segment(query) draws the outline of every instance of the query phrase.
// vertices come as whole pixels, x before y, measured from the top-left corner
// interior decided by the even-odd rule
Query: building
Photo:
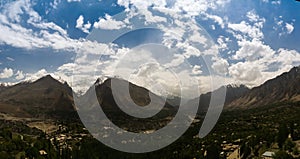
[[[266,152],[262,154],[262,158],[265,159],[273,159],[273,157],[275,154],[275,153],[270,151],[266,151]]]

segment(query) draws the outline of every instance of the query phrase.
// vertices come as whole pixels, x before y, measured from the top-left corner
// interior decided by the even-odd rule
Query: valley
[[[300,77],[299,66],[258,87],[250,89],[243,86],[238,87],[226,86],[227,92],[224,109],[214,129],[204,138],[199,138],[198,133],[207,111],[211,93],[205,94],[189,102],[194,102],[199,99],[199,107],[197,116],[190,128],[175,142],[161,150],[143,154],[132,154],[120,152],[104,145],[95,139],[82,124],[76,112],[72,97],[72,91],[68,84],[59,82],[50,76],[46,76],[32,83],[22,83],[4,88],[0,92],[0,144],[0,158],[87,158],[188,158],[210,159],[221,158],[263,158],[264,153],[287,158],[299,158],[300,144],[300,103],[297,99],[300,93],[298,89]],[[115,80],[120,84],[129,84],[130,94],[134,101],[140,105],[147,105],[151,91],[119,79],[109,79],[96,86],[97,101],[89,101],[93,103],[99,102],[106,115],[115,124],[128,131],[143,133],[151,133],[163,127],[172,120],[177,111],[176,102],[172,101],[172,104],[166,103],[164,109],[153,118],[137,119],[125,114],[118,107],[112,95],[110,84],[111,80]],[[123,134],[110,127],[99,129],[99,136],[106,138],[112,133]],[[92,105],[86,108],[86,112],[93,112],[96,107]],[[245,104],[250,98],[259,99],[259,101]],[[271,93],[262,90],[272,87]],[[119,98],[126,103],[126,99],[120,94]],[[159,105],[161,101],[160,96],[156,96],[157,101]],[[126,144],[133,141],[123,141],[119,144]],[[282,79],[292,81],[287,84]],[[87,94],[86,99],[90,99]]]

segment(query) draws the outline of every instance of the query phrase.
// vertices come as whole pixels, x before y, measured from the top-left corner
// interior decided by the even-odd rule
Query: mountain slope
[[[230,109],[237,108],[247,108],[276,103],[281,102],[292,101],[290,102],[300,101],[300,67],[294,67],[288,72],[286,72],[280,75],[273,79],[267,81],[263,84],[259,86],[252,89],[247,93],[240,98],[234,100],[229,104],[228,104],[226,108]]]
[[[0,83],[0,92],[8,88],[9,87],[4,84]]]
[[[100,105],[105,114],[113,123],[130,131],[137,132],[145,130],[149,130],[158,129],[162,127],[167,124],[170,120],[176,113],[177,109],[169,103],[164,101],[161,97],[156,95],[149,90],[124,80],[116,78],[108,78],[103,83],[99,84],[96,83],[95,87],[91,87],[81,99],[81,101],[86,101],[90,103],[84,107],[85,111],[90,112],[89,115],[93,114],[94,110]],[[135,106],[136,105],[139,107],[143,107],[147,106],[150,102],[154,104],[148,107],[152,110],[158,110],[158,113],[151,117],[147,118],[138,118],[127,114],[120,109],[119,105],[116,100],[120,101],[124,106],[128,108],[133,112],[139,113]],[[95,88],[98,101],[92,101],[91,97],[92,89]],[[130,97],[126,96],[126,88],[129,86]],[[112,81],[117,90],[117,92],[112,92]],[[160,105],[164,107],[160,110],[155,107]],[[129,102],[132,100],[134,103]],[[94,117],[90,117],[91,119]],[[103,116],[103,120],[105,119]]]
[[[244,85],[237,86],[227,85],[226,88],[226,92],[225,103],[224,103],[225,105],[232,102],[234,100],[239,98],[248,92],[250,89]],[[202,113],[206,112],[209,106],[211,98],[212,92],[209,92],[205,94],[201,94],[200,97],[192,99],[193,100],[187,101],[189,102],[185,105],[190,105],[199,102],[199,104],[198,113]],[[214,92],[218,92],[223,90],[225,86],[223,86],[218,89],[213,91]]]
[[[73,105],[72,90],[67,83],[64,84],[51,77],[52,76],[48,75],[36,81],[31,83],[32,82],[20,83],[5,89],[0,92],[0,112],[12,115],[12,116],[23,117],[47,118],[51,116],[57,117],[57,114],[62,113],[67,114],[75,111],[74,110]]]

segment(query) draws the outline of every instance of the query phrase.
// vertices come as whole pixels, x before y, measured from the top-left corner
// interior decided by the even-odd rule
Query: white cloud
[[[31,29],[27,29],[19,24],[22,15],[26,15],[29,16],[28,23],[33,24],[39,29],[52,28],[55,30],[57,29],[57,33],[64,37],[67,34],[64,30],[52,23],[47,23],[42,21],[38,13],[33,10],[29,0],[22,1],[17,1],[7,4],[7,7],[0,11],[0,28],[1,26],[0,35],[0,44],[7,44],[16,47],[26,48],[28,49],[35,48],[39,48],[48,46],[51,46],[51,42],[44,40],[42,33],[35,32]]]
[[[247,15],[246,15],[248,18],[250,22],[257,22],[260,18],[255,12],[254,10],[247,12]]]
[[[10,68],[5,68],[1,71],[0,75],[0,79],[3,79],[12,77],[13,75],[14,74],[12,69]]]
[[[32,82],[37,80],[40,79],[40,78],[45,76],[49,74],[45,69],[42,69],[34,73],[27,73],[26,72],[24,81],[30,81]]]
[[[241,60],[246,59],[244,60],[252,61],[257,60],[261,58],[272,57],[275,52],[268,45],[264,45],[261,41],[257,40],[253,39],[255,40],[249,41],[246,40],[238,41],[239,49],[233,57],[234,59]]]
[[[25,75],[24,77],[23,71],[18,70],[16,74],[15,75],[16,77],[15,78],[16,80],[20,80],[24,79]]]
[[[228,28],[231,29],[227,31],[231,33],[232,33],[234,37],[238,40],[252,39],[261,40],[264,38],[264,34],[262,30],[266,21],[266,19],[258,15],[255,10],[252,10],[246,13],[246,17],[249,18],[238,23],[228,23]]]
[[[99,50],[103,50],[108,48],[108,45],[90,41],[83,39],[71,39],[68,35],[66,31],[54,23],[44,21],[40,15],[34,10],[33,11],[32,5],[29,0],[25,0],[23,1],[15,1],[10,3],[4,8],[0,12],[0,45],[5,44],[9,45],[13,47],[29,49],[46,48],[51,48],[55,50],[63,50],[77,53],[80,52],[84,52],[88,54],[92,53],[95,54],[99,54]],[[26,21],[30,24],[34,26],[31,30],[25,27],[19,22],[22,16],[27,16],[30,18]],[[90,27],[88,22],[86,25],[82,23],[82,29],[86,31],[86,29]],[[79,25],[80,23],[80,16],[79,18]]]
[[[208,13],[204,14],[207,18],[211,19],[219,25],[222,27],[220,28],[224,28],[225,27],[225,23],[223,19],[225,19],[220,17],[220,16],[208,14],[206,14]]]
[[[177,67],[181,64],[184,63],[185,57],[181,54],[174,54],[174,57],[170,63],[165,64],[165,67],[168,67],[166,68],[171,67]]]
[[[246,60],[243,62],[239,62],[235,64],[231,64],[229,68],[229,74],[236,82],[244,84],[250,87],[258,86],[269,79],[274,78],[284,72],[288,71],[294,66],[300,66],[300,53],[294,50],[289,50],[280,48],[276,51],[270,48],[269,46],[257,41],[245,41],[244,45],[239,51],[243,52],[243,54],[239,54],[241,60]],[[249,50],[254,52],[248,54]]]
[[[16,60],[10,57],[6,57],[7,60],[11,61],[15,61]]]
[[[286,66],[296,66],[294,65],[299,66],[300,64],[300,53],[295,50],[291,50],[280,48],[277,52],[275,57],[271,60],[269,61],[276,63],[274,62],[281,63],[281,67]]]
[[[93,26],[95,27],[93,28],[96,28],[108,30],[114,30],[122,28],[126,26],[126,24],[124,22],[120,21],[118,21],[114,19],[109,15],[108,16],[106,13],[105,18],[100,18],[98,22],[95,22]]]
[[[81,0],[67,0],[67,2],[71,3],[72,2],[81,2]]]
[[[286,27],[288,35],[289,34],[291,34],[293,32],[294,28],[294,26],[292,24],[286,23],[285,27]]]
[[[211,29],[214,30],[216,29],[215,25],[211,25]]]
[[[244,37],[244,35],[246,35],[250,37],[250,38],[261,39],[264,37],[263,33],[259,27],[252,25],[251,25],[248,23],[244,21],[239,22],[241,23],[230,23],[228,24],[228,28],[229,28],[235,31],[239,32],[243,34],[245,34],[241,36]],[[236,34],[235,35],[234,33],[235,37],[239,37],[240,36]],[[237,38],[239,39],[241,38]]]
[[[228,19],[222,15],[208,14],[207,10],[221,9],[231,0],[207,0],[209,1],[198,0],[182,1],[178,0],[171,3],[165,0],[151,1],[129,0],[118,0],[118,4],[123,5],[128,16],[125,20],[116,19],[108,15],[93,24],[93,27],[108,30],[114,30],[129,27],[130,18],[137,14],[146,20],[145,24],[151,25],[155,23],[157,27],[165,32],[163,44],[170,48],[176,47],[180,49],[182,54],[175,55],[172,59],[168,59],[169,67],[181,65],[185,58],[196,57],[203,55],[210,55],[217,57],[218,49],[223,51],[228,49],[229,38],[219,37],[217,41],[218,45],[214,46],[211,45],[208,37],[203,36],[202,28],[198,26],[194,17],[199,15],[214,21],[213,28],[217,25],[230,30],[237,39],[239,48],[232,57],[240,62],[229,65],[226,59],[218,58],[214,59],[212,67],[216,72],[223,74],[229,74],[232,78],[226,78],[227,82],[219,82],[224,84],[230,81],[243,82],[249,86],[257,85],[276,74],[278,74],[299,62],[299,53],[294,50],[279,49],[277,52],[263,42],[264,35],[262,31],[265,19],[260,17],[253,9],[245,15],[249,19],[236,23],[228,23]],[[75,51],[78,55],[75,62],[64,64],[51,74],[60,77],[73,84],[72,87],[76,90],[81,91],[88,87],[95,81],[94,76],[95,72],[104,75],[112,75],[115,66],[120,62],[122,57],[128,50],[115,50],[109,45],[82,39],[78,40],[72,39],[68,36],[66,31],[54,23],[45,21],[42,18],[37,12],[33,10],[28,0],[10,3],[11,8],[0,11],[0,44],[7,44],[15,47],[19,47],[28,49],[43,48],[49,48]],[[154,65],[146,65],[142,67],[132,67],[132,64],[128,64],[128,68],[126,67],[121,68],[125,73],[135,71],[140,78],[136,80],[140,85],[151,88],[150,81],[147,86],[147,79],[143,79],[141,75],[151,76],[155,83],[159,82],[166,87],[174,87],[174,82],[160,79],[161,76],[172,77],[167,73],[160,71],[160,76],[154,72],[161,67]],[[27,79],[36,79],[50,73],[43,69],[35,73],[25,74],[21,71],[16,72],[16,79],[24,79],[23,75]],[[196,65],[189,70],[185,70],[178,73],[187,79],[201,75],[202,71],[200,66]],[[91,26],[90,22],[85,22],[82,15],[76,20],[76,27],[88,33]],[[28,29],[19,23],[24,14],[28,15],[30,19],[26,22],[36,27],[33,29]],[[280,25],[289,32],[293,32],[292,24],[285,23],[282,21]],[[99,62],[98,58],[100,54],[104,53],[100,50],[107,50],[104,55],[108,55],[109,60]],[[268,71],[271,64],[279,61],[279,68],[273,72]],[[197,48],[191,43],[196,43],[205,49],[202,50]],[[161,25],[167,22],[172,22],[171,27]],[[209,87],[207,83],[201,90],[205,92]],[[198,77],[204,81],[209,81],[207,77]],[[140,57],[133,57],[132,60],[141,60]],[[152,57],[142,56],[144,58],[149,60]],[[225,78],[218,77],[220,80]],[[149,9],[150,6],[154,8]]]
[[[282,26],[283,22],[283,20],[279,20],[277,23],[278,26]]]
[[[84,18],[81,14],[76,21],[76,28],[82,28],[82,27],[84,23]]]
[[[193,75],[198,75],[202,74],[201,66],[197,65],[194,66],[192,71]]]
[[[228,49],[228,47],[227,43],[231,41],[230,40],[229,37],[219,36],[217,40],[218,48],[223,51]]]
[[[271,3],[271,4],[276,5],[280,5],[281,3],[281,1],[279,0],[273,0]]]
[[[212,67],[214,70],[215,71],[219,74],[224,75],[226,75],[228,72],[229,62],[228,64],[227,60],[223,59],[219,58],[221,59],[216,59],[214,63],[213,62]]]
[[[89,29],[91,28],[91,24],[88,20],[87,24],[84,24],[84,19],[83,15],[80,15],[76,21],[76,28],[81,29],[83,32],[88,33],[89,33]]]
[[[248,83],[254,82],[252,84],[256,82],[254,81],[261,77],[261,69],[259,65],[255,65],[255,63],[245,62],[244,63],[240,62],[238,63],[233,65],[229,67],[229,74],[236,80]]]

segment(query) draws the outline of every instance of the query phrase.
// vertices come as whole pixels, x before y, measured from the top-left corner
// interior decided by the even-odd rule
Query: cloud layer
[[[201,92],[209,91],[212,87],[208,81],[208,72],[211,71],[213,78],[220,80],[217,86],[230,83],[245,84],[250,87],[257,86],[283,72],[288,70],[292,67],[300,64],[300,53],[293,48],[274,48],[265,40],[269,35],[265,33],[265,28],[272,28],[274,32],[278,33],[279,37],[292,35],[296,33],[295,21],[285,21],[284,17],[280,16],[269,18],[258,13],[259,8],[252,8],[247,10],[236,19],[226,15],[229,7],[237,1],[231,0],[213,0],[205,1],[199,0],[183,1],[179,0],[175,1],[161,0],[157,1],[127,0],[118,0],[117,5],[124,7],[123,17],[106,14],[102,17],[98,17],[93,21],[88,21],[85,14],[81,14],[74,19],[75,23],[73,27],[80,30],[84,33],[90,33],[94,29],[101,30],[112,35],[116,35],[123,30],[128,31],[142,27],[154,27],[159,29],[163,32],[162,45],[168,48],[175,48],[176,52],[172,55],[163,58],[166,62],[161,65],[155,64],[154,55],[147,56],[133,57],[129,60],[141,61],[141,57],[146,58],[150,61],[139,67],[134,67],[134,62],[122,67],[123,72],[131,73],[136,79],[131,80],[150,89],[153,83],[159,83],[168,89],[177,84],[175,80],[171,81],[160,79],[158,75],[169,77],[167,73],[159,70],[163,68],[172,69],[177,69],[176,74],[187,79],[197,79],[201,84],[200,88]],[[51,74],[56,77],[68,81],[79,92],[87,89],[96,79],[95,73],[104,76],[113,76],[115,67],[132,48],[104,42],[90,38],[71,38],[67,30],[55,23],[43,18],[34,8],[31,0],[20,0],[5,4],[0,12],[0,46],[9,46],[24,49],[28,51],[43,48],[49,48],[54,51],[60,50],[74,53],[74,61],[66,63],[53,70],[39,69],[34,72],[26,72],[1,65],[0,79],[8,79],[13,78],[17,81],[26,80],[34,80],[46,74]],[[214,40],[205,35],[206,30],[198,24],[202,21],[208,23],[213,32]],[[272,1],[264,0],[263,3],[276,6],[281,5],[281,1]],[[271,18],[276,25],[272,27],[267,26]],[[203,59],[208,57],[210,62],[205,66]],[[68,3],[84,3],[78,0],[73,0]],[[6,57],[10,62],[14,62],[14,58]],[[181,67],[188,62],[188,67]]]

